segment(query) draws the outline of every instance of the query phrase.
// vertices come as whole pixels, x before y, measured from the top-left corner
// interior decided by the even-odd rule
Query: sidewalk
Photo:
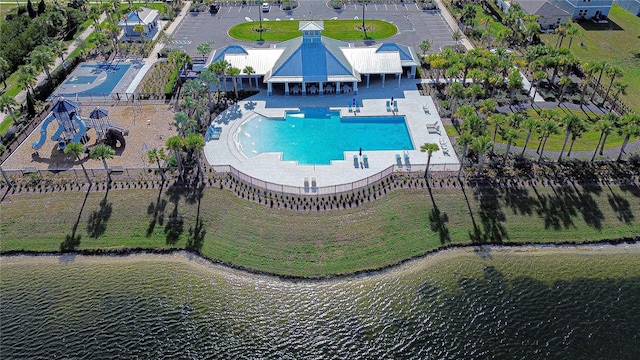
[[[474,47],[465,34],[461,30],[458,25],[456,20],[453,18],[445,4],[440,0],[435,0],[438,7],[441,11],[442,16],[450,27],[452,32],[459,31],[462,35],[460,42],[468,50],[474,49]]]
[[[79,44],[83,42],[94,30],[94,25],[90,25],[90,26],[77,36],[73,41],[68,47],[64,54],[65,60],[69,55],[70,53],[77,49]],[[23,104],[26,100],[26,90],[22,90],[21,92],[16,95],[15,99],[18,104]],[[46,74],[43,70],[36,78],[36,86],[41,85],[46,79]],[[59,56],[55,60],[54,65],[50,68],[54,69],[62,65],[62,60]],[[0,122],[4,121],[7,116],[8,115],[0,111]],[[106,19],[106,14],[102,13],[98,21],[100,23]]]

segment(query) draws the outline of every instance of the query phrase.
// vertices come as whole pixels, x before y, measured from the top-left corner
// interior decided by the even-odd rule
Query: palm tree
[[[556,28],[555,32],[558,36],[556,43],[556,48],[560,48],[564,39],[564,38],[567,34],[567,24],[562,24]]]
[[[484,161],[484,156],[487,151],[493,146],[490,138],[486,134],[478,137],[472,142],[471,147],[476,153],[478,157],[478,174],[482,174],[482,168]]]
[[[165,153],[164,148],[154,148],[150,150],[149,150],[147,154],[150,163],[151,162],[156,162],[158,167],[159,172],[161,176],[163,183],[165,180],[164,170],[161,165],[161,161],[163,161],[167,159],[167,154]]]
[[[456,111],[455,107],[457,99],[464,95],[464,86],[459,82],[454,82],[450,84],[449,88],[449,92],[450,98],[449,103],[450,109],[453,115]]]
[[[493,145],[495,145],[497,134],[503,130],[502,127],[507,123],[507,119],[506,115],[502,114],[496,114],[490,117],[493,122],[494,126],[494,130],[492,140]],[[491,152],[495,151],[494,150],[494,147],[492,147]]]
[[[6,94],[3,94],[0,98],[0,111],[5,113],[11,116],[15,116],[15,111],[14,107],[18,105],[18,104],[14,98]]]
[[[90,150],[89,157],[94,160],[98,160],[98,159],[102,160],[107,176],[107,183],[111,183],[110,172],[106,160],[108,159],[112,159],[115,154],[115,150],[106,145],[99,145],[94,147]]]
[[[144,25],[140,24],[135,24],[133,28],[133,32],[137,34],[140,38],[140,40],[143,44],[144,45],[146,41],[146,37],[144,36],[145,30],[145,29]]]
[[[254,68],[250,66],[246,66],[242,71],[242,73],[247,74],[249,82],[249,86],[251,90],[252,87],[251,78],[252,76],[255,72]],[[256,81],[256,88],[258,88],[257,78]]]
[[[542,135],[541,134],[540,154],[538,160],[539,163],[542,159],[547,140],[551,135],[559,133],[559,127],[554,119],[547,119],[542,123],[541,127]]]
[[[64,154],[72,154],[74,161],[80,160],[80,156],[84,153],[86,148],[82,143],[77,142],[68,143],[64,149]],[[92,186],[91,180],[82,162],[80,164],[90,187]]]
[[[37,69],[44,69],[46,75],[49,80],[50,78],[49,67],[53,65],[55,62],[51,52],[48,47],[44,45],[40,45],[35,48],[29,55],[29,60],[32,65]]]
[[[464,165],[464,161],[466,157],[467,151],[469,146],[473,141],[474,139],[472,135],[463,133],[458,137],[457,142],[459,144],[463,147],[461,157],[460,166],[459,171],[457,176],[460,178],[461,172]]]
[[[191,133],[184,141],[184,146],[191,152],[193,157],[195,157],[198,168],[198,177],[199,181],[202,181],[202,176],[204,173],[200,159],[200,155],[205,145],[204,137],[198,133]]]
[[[425,143],[420,148],[421,152],[427,152],[428,154],[428,159],[425,171],[424,177],[428,180],[428,173],[431,159],[433,151],[439,151],[440,149],[438,145],[434,143]]]
[[[621,160],[622,156],[625,153],[625,149],[631,137],[636,137],[640,136],[640,115],[636,114],[626,114],[620,118],[621,126],[618,131],[620,135],[624,136],[623,144],[621,146],[620,152],[617,158],[617,162]]]
[[[228,72],[229,68],[231,67],[230,63],[223,59],[222,59],[212,63],[209,67],[209,69],[215,73],[218,76],[222,77],[222,79],[225,95],[227,92],[227,86],[226,79]]]
[[[211,46],[213,42],[213,40],[211,41],[199,44],[196,48],[196,52],[202,57],[204,58],[211,52],[212,48]]]
[[[18,75],[17,82],[29,92],[30,91],[33,95],[33,87],[36,82],[36,71],[32,65],[28,64],[27,65],[23,65],[18,68]]]
[[[603,120],[607,120],[611,123],[612,129],[608,129],[606,130],[604,129],[600,130],[604,132],[604,136],[600,145],[599,155],[603,155],[604,148],[609,134],[613,132],[613,128],[614,129],[620,125],[620,118],[617,114],[613,113],[609,113],[603,117]]]
[[[456,42],[456,46],[462,38],[462,33],[458,30],[456,30],[452,33],[451,38],[452,40]]]
[[[629,83],[625,83],[617,81],[613,84],[613,88],[616,90],[615,95],[613,95],[611,104],[612,104],[610,111],[611,113],[613,111],[614,105],[618,100],[620,95],[626,95],[627,93],[627,88],[629,87]]]
[[[560,90],[558,99],[559,103],[559,104],[563,102],[564,98],[564,95],[566,91],[566,87],[570,84],[574,83],[573,82],[570,78],[565,76],[560,79],[558,83],[560,86]]]
[[[608,98],[609,92],[613,84],[615,79],[624,76],[623,70],[620,67],[616,66],[611,66],[606,69],[606,73],[610,78],[610,83],[605,93],[604,99],[603,102],[606,102]]]
[[[569,36],[569,40],[568,49],[571,49],[574,37],[579,33],[579,28],[572,24],[568,24],[567,26],[566,35]]]
[[[580,102],[581,106],[583,104],[585,95],[590,83],[594,76],[595,72],[599,71],[601,64],[598,62],[590,61],[583,64],[582,66],[584,73],[583,81],[583,85],[581,93]]]
[[[184,181],[183,173],[182,168],[182,163],[181,152],[184,146],[184,140],[180,135],[176,135],[167,139],[165,144],[168,150],[174,153],[178,169],[178,174],[181,180]]]
[[[595,72],[599,71],[599,75],[595,86],[594,87],[594,91],[591,96],[590,101],[593,102],[596,94],[597,94],[597,90],[600,85],[602,77],[605,72],[607,68],[611,66],[608,62],[604,61],[603,61],[598,64],[599,65],[594,65],[594,72]]]
[[[613,131],[613,122],[609,118],[605,116],[597,121],[595,125],[595,129],[600,132],[600,136],[594,152],[590,161],[594,161],[597,153],[601,144],[604,144],[604,141],[606,141],[606,137]]]
[[[219,81],[217,77],[211,70],[205,68],[199,75],[199,79],[206,85],[207,99],[208,102],[209,116],[213,110],[213,105],[211,97],[211,85],[217,81],[218,81],[216,88],[220,87],[219,86]]]
[[[515,140],[519,138],[520,134],[518,130],[512,128],[507,130],[506,130],[503,135],[502,134],[503,139],[507,141],[507,147],[506,152],[503,159],[503,166],[506,162],[510,151],[511,146]]]
[[[237,77],[241,72],[241,70],[235,67],[230,67],[227,72],[228,75],[231,76],[234,90],[235,98],[238,99],[238,94]]]
[[[432,44],[432,41],[428,39],[424,39],[419,45],[419,47],[423,54],[423,57],[425,57],[427,53],[431,48]]]
[[[508,77],[508,87],[510,91],[510,97],[512,104],[516,99],[515,94],[517,89],[522,89],[523,83],[522,77],[519,71],[519,70],[516,69],[512,71],[511,72]]]
[[[462,122],[468,117],[475,114],[475,110],[472,106],[468,105],[464,105],[457,108],[455,113],[453,113],[452,118],[455,119],[459,119],[463,120],[460,122]],[[463,126],[460,126],[460,133],[463,134],[465,130]]]
[[[0,76],[2,77],[2,81],[5,89],[6,88],[7,88],[6,80],[7,74],[10,70],[9,63],[2,57],[0,57]]]
[[[523,148],[521,155],[523,155],[525,152],[531,137],[533,131],[538,129],[540,125],[540,123],[537,119],[533,118],[528,118],[523,121],[523,127],[528,131]]]
[[[588,126],[585,120],[578,118],[578,121],[575,123],[571,132],[572,134],[571,139],[571,143],[569,149],[567,153],[567,157],[570,157],[575,141],[579,138],[588,130]]]

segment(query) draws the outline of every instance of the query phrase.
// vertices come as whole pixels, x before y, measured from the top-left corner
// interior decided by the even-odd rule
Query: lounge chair
[[[312,177],[311,187],[311,191],[315,193],[317,190],[317,182],[315,177]]]
[[[359,168],[359,160],[358,155],[354,155],[353,158],[354,166],[355,168]]]
[[[410,168],[411,166],[409,154],[405,152],[404,155],[404,159],[405,167]]]
[[[391,110],[390,103],[391,102],[387,100],[386,103],[386,108],[387,112],[390,112]]]
[[[402,160],[400,154],[396,154],[395,157],[396,155],[396,165],[400,168],[402,168],[403,164],[402,165]]]
[[[428,106],[429,105],[424,105],[423,108],[423,112],[424,110],[425,114],[430,115],[430,110]]]
[[[309,192],[309,181],[307,177],[305,177],[304,180],[304,192],[307,193]]]
[[[393,104],[394,112],[398,112],[398,109],[397,100],[394,100]]]
[[[353,112],[352,106],[351,103],[348,103],[348,111],[349,113]]]
[[[364,168],[369,168],[368,158],[367,155],[363,155],[363,162]]]

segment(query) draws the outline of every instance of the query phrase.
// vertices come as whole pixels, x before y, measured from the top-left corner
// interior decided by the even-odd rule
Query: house
[[[640,16],[640,0],[615,0],[616,3],[620,6],[633,14],[637,16]]]
[[[215,50],[207,65],[225,59],[231,66],[241,70],[250,65],[254,70],[253,78],[260,78],[267,86],[267,93],[271,96],[274,92],[286,95],[294,94],[307,95],[339,94],[343,92],[352,92],[357,94],[360,83],[369,88],[371,78],[381,81],[383,87],[390,76],[399,83],[403,75],[409,78],[415,78],[416,69],[420,64],[419,58],[411,47],[393,43],[384,43],[369,47],[356,47],[351,44],[322,36],[323,21],[300,21],[299,26],[302,36],[275,45],[269,48],[252,48],[239,45],[233,45]],[[243,74],[240,79],[248,77]]]
[[[158,22],[159,14],[158,10],[141,7],[139,10],[130,12],[125,18],[118,23],[123,32],[121,40],[126,41],[142,41],[143,36],[145,41],[152,40],[158,32]],[[145,30],[141,33],[135,31],[137,25],[142,25]]]
[[[522,0],[518,2],[524,12],[528,14],[538,15],[537,23],[540,25],[541,30],[553,29],[564,23],[568,22],[569,18],[571,17],[569,13],[563,9],[546,0]]]
[[[557,6],[562,8],[570,14],[572,18],[577,20],[584,19],[589,19],[597,21],[604,20],[608,17],[609,12],[613,2],[613,0],[551,0],[551,2]]]

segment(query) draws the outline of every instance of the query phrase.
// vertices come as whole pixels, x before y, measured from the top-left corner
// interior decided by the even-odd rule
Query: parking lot
[[[329,7],[327,2],[323,0],[300,0],[298,8],[288,11],[283,11],[276,5],[271,6],[269,12],[261,12],[261,5],[222,6],[216,15],[205,12],[188,14],[179,25],[174,34],[174,42],[173,47],[181,49],[192,55],[197,55],[196,48],[201,43],[213,41],[212,48],[216,49],[231,44],[244,43],[227,36],[227,30],[234,25],[241,22],[252,20],[258,20],[261,15],[264,21],[319,20],[362,18],[362,6],[358,4],[346,4],[343,8],[337,10]],[[414,46],[419,53],[417,46],[422,40],[427,38],[433,41],[432,52],[438,51],[443,46],[456,44],[451,38],[451,29],[440,12],[427,12],[420,10],[416,3],[372,3],[367,6],[365,12],[365,19],[379,19],[389,21],[398,27],[398,33],[391,38],[382,41],[391,41],[406,45]],[[268,47],[272,44],[267,42],[260,43],[248,42],[244,44],[254,47]],[[356,41],[356,46],[373,45],[376,41]]]

